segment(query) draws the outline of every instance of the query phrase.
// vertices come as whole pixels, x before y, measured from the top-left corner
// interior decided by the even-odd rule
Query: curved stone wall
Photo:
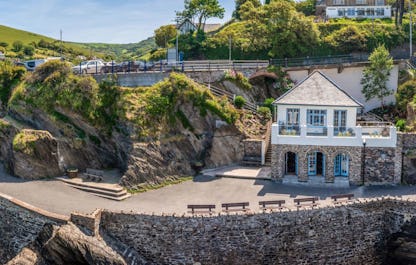
[[[386,238],[392,233],[397,232],[403,224],[415,218],[416,203],[387,199],[336,207],[306,211],[243,215],[224,215],[212,217],[196,217],[152,216],[129,213],[102,212],[101,231],[115,238],[121,242],[133,248],[151,263],[162,264],[193,264],[197,262],[204,264],[381,264],[385,257]]]

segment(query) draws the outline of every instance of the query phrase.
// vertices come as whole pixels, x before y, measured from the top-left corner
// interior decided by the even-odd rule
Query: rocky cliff
[[[195,174],[195,165],[214,167],[238,162],[242,159],[243,149],[242,140],[249,138],[259,138],[264,137],[266,121],[254,114],[237,109],[224,98],[219,98],[212,95],[208,88],[194,82],[183,75],[173,73],[169,78],[150,88],[118,88],[109,79],[98,85],[93,78],[72,75],[65,64],[53,62],[41,67],[32,74],[28,74],[25,81],[14,89],[8,104],[8,112],[6,118],[11,121],[3,133],[1,158],[8,164],[11,172],[17,176],[28,179],[61,176],[67,168],[74,167],[81,169],[89,168],[119,168],[125,172],[119,183],[131,189],[141,183],[159,183],[165,180]]]

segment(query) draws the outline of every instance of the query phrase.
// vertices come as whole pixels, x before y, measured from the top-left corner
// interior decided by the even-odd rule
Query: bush
[[[399,119],[398,121],[397,119],[396,126],[399,130],[399,131],[403,131],[401,132],[405,131],[406,127],[406,120],[404,119]]]
[[[234,105],[239,109],[241,109],[244,105],[246,102],[245,98],[241,96],[236,96],[234,99]]]
[[[257,111],[257,112],[261,118],[265,119],[266,120],[270,120],[272,118],[272,114],[271,113],[270,108],[266,107],[259,107]]]
[[[269,98],[265,99],[265,100],[262,105],[264,107],[266,107],[270,109],[271,113],[275,112],[274,111],[273,102],[276,100],[273,98]]]
[[[399,86],[396,95],[395,94],[398,108],[402,111],[406,111],[407,106],[409,102],[413,101],[413,99],[416,94],[416,80],[410,80],[406,82]]]
[[[234,82],[237,85],[244,89],[251,89],[252,87],[252,86],[249,82],[248,78],[244,76],[244,74],[240,72],[233,70],[226,70],[224,74],[224,79],[230,81]]]
[[[6,61],[0,61],[0,99],[3,104],[7,103],[11,94],[12,89],[22,80],[24,75],[26,72],[25,68],[20,66],[16,66],[11,63],[12,62]]]

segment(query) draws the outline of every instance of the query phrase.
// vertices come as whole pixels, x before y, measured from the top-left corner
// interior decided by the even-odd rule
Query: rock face
[[[59,167],[58,158],[58,147],[57,142],[53,136],[47,131],[29,130],[23,130],[15,136],[13,142],[13,171],[16,176],[27,179],[35,179],[47,177],[55,177],[63,174]]]
[[[70,223],[59,227],[47,223],[44,228],[34,243],[27,247],[23,248],[21,252],[13,259],[6,264],[9,265],[48,265],[77,264],[94,265],[98,264],[103,265],[125,265],[126,263],[123,258],[108,246],[102,239],[95,237],[87,236],[80,231],[74,224]]]
[[[385,264],[405,265],[416,264],[416,223],[413,223],[402,228],[402,231],[391,236],[388,242],[388,256]]]

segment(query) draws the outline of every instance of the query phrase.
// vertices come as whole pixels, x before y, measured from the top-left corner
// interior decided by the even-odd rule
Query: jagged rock
[[[37,252],[33,250],[28,247],[24,247],[21,251],[16,257],[9,261],[6,265],[42,265],[46,264],[42,257]]]
[[[392,235],[388,241],[387,246],[387,259],[385,264],[406,265],[411,265],[416,264],[416,223],[412,223],[403,227],[401,232]]]
[[[59,167],[57,143],[56,139],[47,131],[33,130],[24,129],[14,137],[13,144],[13,171],[16,176],[26,179],[35,179],[49,177],[54,177],[62,175],[62,172]]]
[[[42,257],[46,260],[48,264],[66,264],[117,265],[124,265],[126,264],[123,258],[108,246],[106,244],[102,239],[96,237],[86,236],[74,225],[70,223],[69,224],[58,227],[50,225],[46,225],[37,241]]]

